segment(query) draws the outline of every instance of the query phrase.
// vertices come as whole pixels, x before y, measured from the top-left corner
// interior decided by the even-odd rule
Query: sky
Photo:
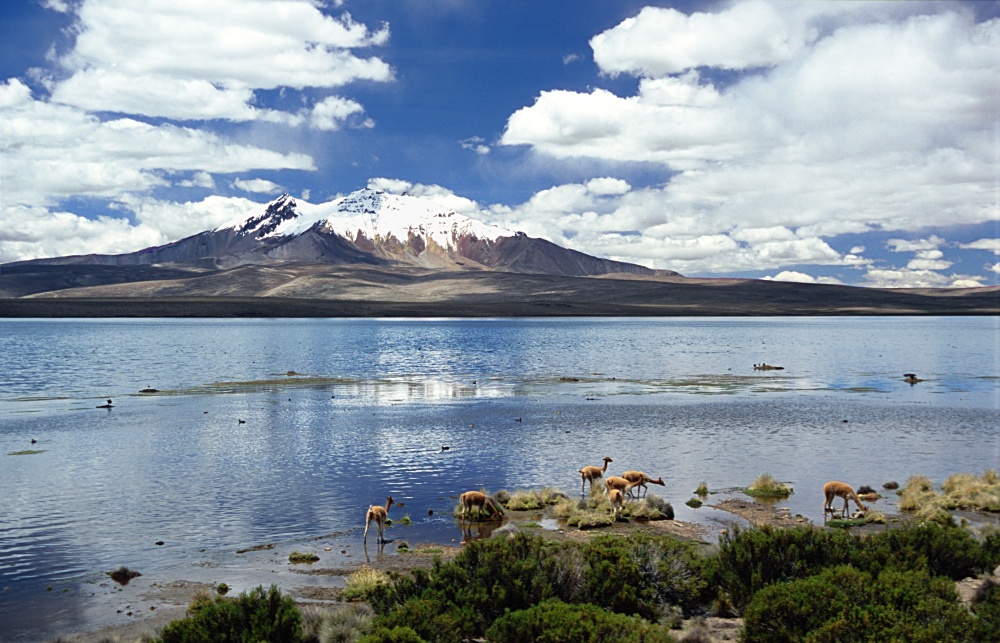
[[[0,7],[0,262],[73,254],[128,252],[181,239],[229,221],[285,194],[316,204],[368,187],[432,198],[457,212],[595,255],[699,277],[743,277],[878,287],[974,287],[1000,284],[1000,2],[783,2],[767,0],[644,2],[617,0],[20,0]]]

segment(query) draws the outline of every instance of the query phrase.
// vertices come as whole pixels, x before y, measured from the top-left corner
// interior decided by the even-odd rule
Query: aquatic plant
[[[691,498],[684,503],[691,508],[700,508],[703,504],[701,500],[697,498]]]
[[[554,505],[562,499],[567,497],[564,493],[553,487],[546,487],[540,490],[527,490],[521,489],[515,490],[503,504],[508,509],[516,511],[535,510],[541,509],[547,506]]]
[[[698,486],[694,493],[699,496],[705,496],[709,494],[709,489],[706,482],[702,481]]]
[[[289,554],[289,562],[297,564],[300,563],[312,563],[320,560],[319,556],[312,552],[302,552],[294,551]]]
[[[744,489],[744,493],[753,497],[776,498],[782,498],[791,495],[792,491],[789,487],[779,482],[769,474],[765,473],[758,476],[750,486]]]

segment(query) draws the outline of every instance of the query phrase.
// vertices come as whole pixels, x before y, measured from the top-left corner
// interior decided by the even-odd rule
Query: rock
[[[883,488],[889,490],[894,490],[899,488],[899,483],[894,481],[890,481],[883,484]]]
[[[967,578],[960,581],[956,582],[956,590],[958,594],[960,603],[967,606],[981,602],[985,596],[986,591],[996,583],[992,578]]]

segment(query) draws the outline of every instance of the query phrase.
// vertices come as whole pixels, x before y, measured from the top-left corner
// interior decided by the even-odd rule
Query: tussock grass
[[[371,621],[374,616],[372,609],[368,605],[361,603],[353,603],[343,607],[333,608],[315,605],[306,605],[299,609],[302,615],[302,640],[306,643],[346,643],[359,640],[363,634],[369,630]]]
[[[553,487],[546,487],[540,490],[533,490],[517,489],[510,495],[508,500],[504,503],[507,509],[516,511],[537,510],[557,503],[568,496]]]
[[[365,565],[348,576],[345,581],[345,588],[342,596],[347,600],[363,600],[374,590],[380,585],[392,583],[391,578],[387,571],[379,570],[367,565]]]
[[[753,497],[776,498],[783,498],[791,495],[792,491],[789,487],[779,482],[770,474],[764,473],[757,478],[750,486],[744,489],[744,493]]]
[[[289,563],[312,563],[320,560],[319,556],[312,552],[302,552],[294,551],[289,554]]]
[[[699,496],[706,496],[710,493],[706,482],[702,481],[698,486],[694,493]]]
[[[954,474],[948,477],[942,485],[942,493],[938,493],[930,479],[923,475],[911,477],[905,486],[899,493],[900,498],[899,505],[900,510],[914,513],[918,519],[939,522],[950,521],[949,511],[958,509],[1000,512],[1000,477],[995,470],[990,469],[980,476],[963,473]]]

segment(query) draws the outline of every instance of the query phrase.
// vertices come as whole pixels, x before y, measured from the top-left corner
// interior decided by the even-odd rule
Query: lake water
[[[667,482],[650,489],[674,505],[678,519],[709,525],[714,533],[735,517],[709,508],[691,509],[683,504],[702,480],[721,497],[767,471],[796,490],[782,506],[822,523],[821,485],[831,478],[873,486],[923,473],[939,483],[953,472],[981,473],[1000,464],[1000,324],[996,317],[962,318],[822,318],[347,320],[0,320],[0,641],[34,640],[96,621],[87,598],[108,590],[104,572],[124,564],[154,578],[224,581],[244,564],[234,551],[273,543],[276,561],[294,547],[360,549],[365,509],[391,495],[404,506],[391,508],[388,538],[416,543],[452,543],[464,534],[450,513],[463,490],[557,487],[579,497],[579,468],[612,456],[611,474],[635,467]],[[915,372],[923,381],[911,386],[902,374]],[[784,370],[753,370],[762,361]]]

